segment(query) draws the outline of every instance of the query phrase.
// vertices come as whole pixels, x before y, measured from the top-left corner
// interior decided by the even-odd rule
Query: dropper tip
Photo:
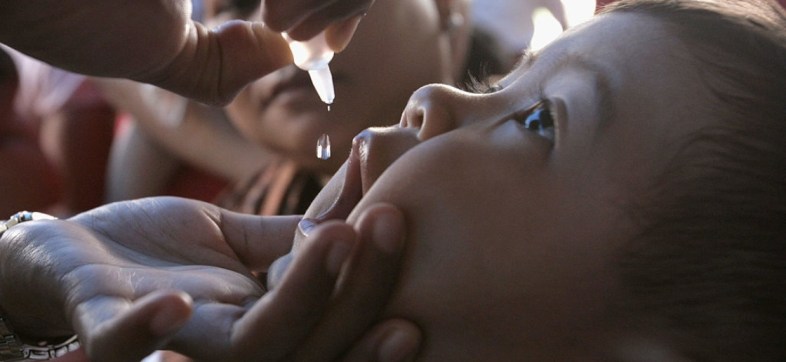
[[[335,98],[335,94],[332,75],[328,66],[327,65],[321,68],[309,70],[309,74],[313,84],[321,100],[326,104],[331,105]]]

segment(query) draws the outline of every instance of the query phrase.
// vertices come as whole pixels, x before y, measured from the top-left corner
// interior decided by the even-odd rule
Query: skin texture
[[[323,9],[323,2],[307,1],[288,2],[268,1],[267,21],[277,25],[273,31],[257,20],[227,23],[212,31],[190,19],[191,0],[95,1],[87,6],[80,0],[71,0],[49,3],[14,0],[1,3],[0,41],[20,51],[64,69],[91,75],[126,78],[150,83],[205,103],[226,104],[249,82],[291,62],[287,46],[278,34],[292,26],[295,36],[307,36],[329,28],[331,43],[338,50],[351,40],[358,19],[353,17],[366,11],[373,1],[333,0],[329,9]]]
[[[340,51],[349,43],[360,20],[369,10],[375,0],[332,0],[324,1],[302,0],[289,1],[285,0],[264,0],[263,20],[270,28],[280,32],[286,32],[291,35],[294,40],[309,40],[325,28],[328,42],[336,51]]]
[[[503,89],[489,94],[471,94],[440,85],[422,87],[411,98],[398,128],[366,130],[356,138],[352,155],[311,206],[296,236],[295,250],[308,244],[301,239],[308,231],[306,225],[337,217],[355,223],[366,208],[381,201],[400,207],[407,221],[407,252],[402,277],[386,313],[412,319],[423,328],[427,341],[420,356],[425,360],[505,360],[511,358],[533,360],[603,360],[617,347],[619,334],[606,312],[610,301],[620,296],[610,262],[616,249],[637,231],[628,211],[642,191],[648,189],[687,135],[714,122],[702,112],[712,101],[686,57],[674,56],[690,52],[661,22],[642,15],[608,13],[570,31],[498,83]],[[556,126],[533,130],[523,126],[528,116],[545,122],[544,113],[532,113],[532,106],[544,103]],[[359,203],[345,195],[364,193]],[[333,204],[346,204],[342,213]],[[648,336],[660,348],[657,336]],[[343,187],[352,191],[340,196]]]
[[[435,0],[378,0],[365,17],[351,43],[343,52],[336,54],[330,65],[334,80],[336,98],[329,112],[326,104],[320,101],[306,72],[290,65],[248,85],[227,108],[229,118],[243,136],[277,155],[290,159],[307,169],[327,174],[334,173],[349,152],[352,137],[366,127],[396,124],[409,96],[421,85],[437,82],[452,83],[457,69],[463,68],[463,62],[454,58],[463,59],[464,53],[462,46],[452,44],[453,39],[468,39],[464,28],[448,33],[441,28],[442,21]],[[315,143],[322,133],[331,137],[333,159],[326,161],[315,158]],[[228,14],[218,13],[215,21],[222,22]],[[274,3],[266,2],[266,9]]]
[[[337,97],[329,112],[317,95],[306,72],[290,64],[251,84],[227,108],[226,117],[206,108],[188,104],[184,117],[176,116],[175,122],[167,121],[176,112],[170,107],[158,107],[161,102],[152,103],[143,96],[153,88],[132,82],[102,81],[103,90],[116,106],[131,111],[139,127],[135,131],[122,133],[124,141],[115,144],[110,177],[109,198],[113,201],[160,194],[171,177],[166,168],[173,169],[179,159],[227,179],[230,183],[245,182],[272,161],[281,158],[295,162],[304,170],[328,176],[336,171],[349,151],[352,137],[366,127],[396,124],[409,96],[420,86],[434,82],[454,83],[463,71],[469,37],[469,20],[462,26],[446,30],[445,23],[451,14],[467,12],[466,0],[383,0],[376,3],[360,25],[350,46],[335,55],[331,65]],[[224,0],[205,1],[205,17],[208,26],[217,26],[232,19],[258,19],[265,8],[255,12],[253,5],[243,6]],[[324,133],[330,135],[333,157],[326,161],[315,158],[316,141]],[[145,177],[134,177],[133,169],[144,170]],[[150,142],[160,144],[162,148],[150,147]],[[151,99],[167,99],[162,94]]]
[[[201,360],[241,361],[254,360],[289,360],[299,353],[304,361],[337,358],[344,353],[358,361],[395,355],[385,350],[386,342],[407,355],[416,351],[420,333],[410,322],[394,319],[372,326],[376,312],[381,310],[391,291],[403,250],[403,219],[399,211],[383,204],[369,212],[356,229],[344,223],[327,224],[314,233],[313,244],[298,254],[274,292],[267,292],[251,271],[265,271],[272,261],[291,247],[291,234],[300,217],[294,216],[264,218],[228,212],[201,201],[164,197],[112,204],[63,220],[33,221],[20,224],[5,232],[0,240],[0,299],[3,311],[21,337],[36,340],[79,334],[82,351],[94,361],[137,361],[157,349],[172,349]],[[361,307],[370,312],[365,314],[345,313]],[[398,340],[389,341],[398,332]]]

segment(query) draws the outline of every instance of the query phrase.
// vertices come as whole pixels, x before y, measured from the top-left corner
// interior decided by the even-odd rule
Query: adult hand
[[[310,361],[327,360],[323,356],[330,356],[342,353],[342,347],[360,338],[372,325],[384,308],[395,285],[395,280],[385,275],[398,274],[398,261],[389,256],[402,253],[403,244],[404,219],[400,211],[391,205],[379,204],[365,210],[354,227],[340,220],[326,222],[315,227],[303,242],[303,248],[309,248],[311,242],[322,239],[337,240],[358,240],[361,246],[375,245],[372,247],[360,247],[353,250],[353,256],[346,265],[332,302],[318,326],[313,329],[303,345],[308,347],[298,349],[294,356],[296,361]],[[352,361],[368,361],[368,357],[372,352],[367,346],[376,346],[381,349],[374,353],[379,356],[370,360],[387,360],[404,361],[408,351],[415,350],[420,338],[419,330],[410,322],[403,320],[392,320],[386,325],[373,328],[372,332],[368,332],[363,340],[371,340],[383,335],[402,344],[398,345],[383,343],[360,343],[345,357]],[[299,249],[296,254],[290,254],[281,258],[272,265],[267,279],[274,292],[283,287],[295,272],[304,249]],[[282,264],[286,265],[292,257],[295,264],[285,272],[281,271]],[[336,331],[342,331],[337,336]]]
[[[298,217],[259,217],[234,213],[197,201],[166,197],[111,204],[79,215],[68,220],[40,221],[19,224],[5,233],[0,244],[0,302],[19,333],[27,337],[48,338],[78,333],[88,357],[103,361],[135,361],[157,349],[172,349],[199,359],[233,361],[286,359],[299,352],[314,355],[323,344],[332,347],[318,359],[332,359],[349,350],[348,358],[390,355],[387,341],[413,353],[420,338],[416,328],[406,321],[393,320],[377,325],[362,337],[370,322],[366,315],[354,324],[350,313],[342,316],[340,325],[349,324],[352,331],[360,329],[359,337],[347,343],[346,337],[334,330],[332,335],[311,332],[329,329],[332,321],[325,313],[344,310],[340,307],[360,303],[383,306],[386,300],[366,301],[387,294],[394,282],[402,250],[403,217],[394,210],[369,215],[366,230],[387,229],[385,235],[360,231],[357,235],[328,232],[315,234],[308,247],[300,252],[278,287],[267,294],[250,270],[265,270],[272,260],[288,251]],[[341,298],[331,298],[341,268],[370,275],[362,281],[342,275]],[[405,338],[395,339],[391,331],[396,331]]]
[[[297,40],[308,40],[324,30],[328,44],[334,51],[339,52],[345,48],[353,36],[362,17],[368,10],[375,0],[264,0],[263,21],[270,29],[280,32],[287,32],[290,37]]]
[[[79,0],[38,1],[22,0],[5,0],[0,3],[0,42],[25,53],[61,68],[88,75],[125,78],[153,84],[199,101],[212,104],[226,104],[248,83],[283,66],[291,63],[291,54],[285,41],[275,32],[271,31],[258,22],[233,21],[211,30],[191,20],[191,0],[144,0],[136,1],[114,0],[85,1]]]

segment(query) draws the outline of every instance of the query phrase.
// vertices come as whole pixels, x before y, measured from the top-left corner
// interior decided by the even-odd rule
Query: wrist
[[[4,316],[0,315],[0,362],[6,362],[47,360],[62,356],[79,348],[79,344],[76,334],[59,342],[42,341],[33,345],[23,343],[20,337],[16,334],[8,321]]]
[[[27,345],[12,325],[11,319],[4,308],[9,301],[9,294],[3,294],[8,288],[0,288],[0,362],[39,360],[45,360],[61,356],[66,353],[77,349],[79,345],[76,336],[61,338],[55,341],[38,342]],[[5,231],[22,222],[38,220],[50,220],[56,218],[42,213],[20,212],[0,224],[0,241],[4,247],[8,244],[9,240],[3,240],[6,235]],[[14,254],[7,254],[10,248],[4,248],[0,260],[0,269],[4,274],[15,268],[7,263]],[[13,290],[18,288],[22,283],[10,283]],[[0,280],[4,286],[8,278],[3,274]],[[28,300],[27,304],[36,304],[36,300]],[[18,290],[14,294],[18,294]]]

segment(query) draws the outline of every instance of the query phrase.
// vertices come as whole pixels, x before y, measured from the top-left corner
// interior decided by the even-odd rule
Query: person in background
[[[21,120],[14,106],[19,83],[19,76],[13,61],[6,51],[0,50],[0,134],[2,138],[0,145],[0,157],[4,166],[0,178],[5,194],[1,209],[8,214],[14,212],[14,207],[21,204],[27,204],[31,207],[40,208],[48,206],[57,199],[59,186],[56,182],[56,174],[39,146],[37,132],[31,128],[28,122]]]
[[[494,51],[478,51],[483,43],[473,37],[467,1],[408,0],[404,1],[378,0],[358,28],[351,44],[331,62],[337,97],[330,110],[319,100],[306,73],[291,65],[250,84],[226,109],[226,117],[216,114],[212,121],[193,113],[192,104],[187,107],[186,117],[175,126],[165,126],[164,117],[140,117],[137,128],[147,130],[148,136],[194,165],[203,165],[214,159],[215,165],[205,168],[215,174],[241,176],[229,179],[232,184],[217,200],[219,205],[237,211],[267,215],[302,213],[326,179],[340,164],[339,159],[321,160],[315,156],[316,143],[322,134],[330,136],[333,155],[348,154],[352,136],[364,128],[395,123],[408,96],[421,85],[436,82],[461,85],[472,77],[482,78],[484,73],[501,73],[505,71]],[[218,23],[237,18],[249,19],[258,17],[256,2],[218,1],[206,17]],[[145,172],[123,173],[116,179],[130,185],[129,190],[158,177],[147,177]],[[148,163],[120,163],[118,170],[138,169],[149,173]],[[128,102],[136,92],[125,92],[112,98]],[[138,103],[125,109],[135,109],[139,115],[157,107],[139,107]],[[240,133],[233,134],[224,126],[228,120]],[[416,27],[411,24],[411,14],[417,14]],[[127,192],[125,198],[147,196]],[[132,157],[141,154],[127,150],[123,153]],[[242,147],[249,151],[232,153]],[[137,178],[136,184],[127,180]],[[189,142],[199,138],[202,142]]]
[[[561,0],[473,0],[471,4],[473,17],[477,27],[483,29],[498,39],[506,60],[511,64],[515,63],[521,56],[522,52],[530,48],[530,40],[534,32],[533,14],[536,9],[541,8],[547,9],[565,30],[569,27],[565,6]]]
[[[0,184],[4,185],[5,195],[0,203],[0,212],[8,215],[23,208],[33,208],[62,216],[66,216],[98,206],[103,203],[107,157],[114,134],[115,112],[86,77],[58,69],[7,48],[0,48],[4,60],[2,65],[4,77],[3,114],[0,119],[3,136],[2,152],[5,166],[0,177]]]

